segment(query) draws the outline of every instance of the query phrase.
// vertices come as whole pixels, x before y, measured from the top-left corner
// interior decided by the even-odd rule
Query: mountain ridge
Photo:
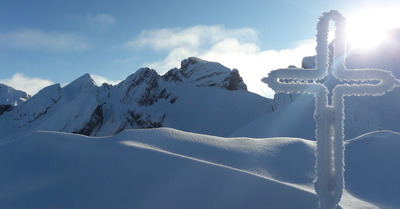
[[[270,100],[247,91],[247,87],[236,68],[232,70],[218,63],[206,61],[192,57],[182,61],[180,69],[175,68],[160,76],[155,70],[148,68],[141,68],[116,85],[103,84],[98,87],[89,74],[85,74],[63,87],[59,83],[44,88],[31,98],[20,104],[6,110],[0,116],[0,125],[6,128],[0,133],[0,137],[33,130],[46,130],[59,131],[96,136],[112,135],[131,128],[156,128],[165,125],[189,131],[201,130],[206,133],[220,135],[226,135],[245,123],[255,119],[258,114],[249,114],[252,116],[240,117],[243,115],[248,114],[252,106],[258,109],[265,105],[270,105]],[[244,102],[234,98],[238,94],[256,101],[255,105],[244,107]],[[235,122],[225,123],[224,119],[235,116]],[[209,124],[214,124],[219,126],[211,127],[212,131],[207,131]],[[208,106],[203,104],[212,98],[216,101],[207,102]],[[222,111],[222,115],[216,118],[215,114]],[[197,112],[202,112],[202,115],[193,116]],[[197,123],[190,120],[194,118],[198,118]],[[220,126],[225,128],[221,131],[217,131]],[[235,100],[235,103],[230,103],[230,100]],[[207,108],[215,109],[209,112]],[[206,123],[207,118],[212,122]],[[186,124],[191,124],[192,128]]]

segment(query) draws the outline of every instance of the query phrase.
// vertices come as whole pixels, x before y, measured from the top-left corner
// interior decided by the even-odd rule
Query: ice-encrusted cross
[[[345,52],[345,19],[338,11],[332,10],[333,11],[323,13],[317,25],[317,30],[316,65],[315,69],[309,69],[291,68],[274,70],[269,73],[268,77],[263,79],[266,84],[276,92],[289,93],[306,93],[314,95],[315,99],[315,107],[314,118],[316,122],[316,138],[317,142],[316,159],[316,170],[317,178],[315,182],[315,190],[318,196],[320,208],[336,208],[341,198],[344,185],[344,180],[343,176],[344,170],[344,97],[349,96],[382,95],[400,85],[400,81],[393,76],[391,72],[379,69],[346,69],[345,64],[346,53]],[[335,24],[335,36],[333,56],[331,67],[329,67],[328,50],[328,40],[329,25],[332,20]],[[328,103],[328,98],[329,90],[321,81],[328,76],[328,69],[331,69],[333,76],[341,82],[332,89],[331,104]]]

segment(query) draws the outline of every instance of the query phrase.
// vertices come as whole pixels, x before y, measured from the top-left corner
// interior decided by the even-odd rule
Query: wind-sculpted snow
[[[346,189],[354,195],[363,199],[367,199],[381,208],[400,208],[400,199],[398,198],[400,194],[400,180],[399,176],[400,170],[400,154],[399,150],[400,144],[400,133],[391,131],[378,131],[369,133],[348,141],[346,144],[346,170],[345,174],[346,184]],[[375,194],[379,191],[380,195]],[[362,164],[360,161],[366,162]]]
[[[0,172],[0,207],[9,209],[20,208],[55,208],[59,207],[72,208],[161,208],[165,209],[180,208],[265,208],[265,204],[273,208],[281,207],[290,208],[317,208],[311,204],[317,199],[305,186],[299,186],[274,179],[263,174],[266,168],[264,162],[269,161],[269,169],[277,178],[281,177],[293,181],[309,183],[313,164],[313,143],[298,139],[253,140],[244,138],[239,140],[194,134],[168,129],[128,130],[115,136],[104,138],[94,138],[62,133],[46,132],[36,133],[25,138],[0,146],[0,169],[7,172]],[[282,152],[291,154],[286,161],[280,161]],[[310,160],[303,160],[296,155],[308,155]],[[299,172],[286,172],[285,168],[295,170],[300,167]],[[295,162],[299,164],[295,167],[288,166]],[[286,201],[289,196],[293,201]],[[283,172],[277,174],[274,170]]]
[[[218,137],[191,133],[167,128],[135,130],[124,131],[117,135],[106,137],[88,137],[80,135],[56,132],[38,132],[10,141],[0,140],[0,208],[10,209],[19,208],[100,208],[150,208],[154,209],[191,208],[305,208],[310,209],[317,208],[317,195],[313,192],[312,183],[314,177],[315,149],[315,142],[297,138],[269,138],[263,139]],[[349,192],[345,191],[340,206],[347,209],[399,208],[399,204],[397,187],[399,183],[398,172],[400,167],[396,150],[400,149],[400,139],[398,133],[378,132],[350,141],[346,146],[347,164],[351,166],[345,176],[349,186]],[[369,188],[364,185],[373,186]]]
[[[295,69],[291,68],[275,70],[269,73],[268,78],[263,79],[271,88],[277,92],[292,93],[306,93],[314,95],[315,99],[315,107],[314,118],[316,122],[317,155],[316,168],[317,178],[315,184],[315,189],[320,199],[319,204],[319,208],[335,208],[341,199],[344,183],[343,179],[344,165],[344,147],[343,143],[344,135],[344,96],[363,96],[367,95],[376,96],[382,95],[390,91],[395,87],[400,85],[400,81],[395,78],[391,72],[379,69],[346,69],[345,64],[345,20],[339,12],[335,11],[331,11],[323,14],[320,18],[317,26],[316,69]],[[328,101],[329,89],[318,81],[327,77],[329,66],[328,45],[327,41],[329,29],[329,22],[335,21],[335,35],[333,61],[331,69],[335,78],[342,82],[355,82],[353,83],[345,83],[336,85],[332,91],[332,100],[330,105]],[[378,81],[374,84],[372,81]]]

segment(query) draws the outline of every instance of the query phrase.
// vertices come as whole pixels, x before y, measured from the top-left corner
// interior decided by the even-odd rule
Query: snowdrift
[[[317,198],[313,190],[314,168],[315,159],[314,154],[315,142],[297,138],[267,138],[263,139],[243,138],[225,138],[191,133],[165,128],[158,129],[130,130],[111,137],[92,137],[56,132],[36,132],[18,139],[2,139],[0,145],[0,208],[154,208],[318,208]],[[400,181],[398,177],[400,170],[400,134],[392,132],[374,132],[349,141],[346,145],[346,190],[340,204],[342,208],[400,208],[400,202],[397,198],[400,194]]]

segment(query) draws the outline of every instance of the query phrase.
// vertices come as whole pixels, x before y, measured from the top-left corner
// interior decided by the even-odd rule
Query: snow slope
[[[315,139],[315,127],[316,129],[315,121],[313,117],[315,105],[315,101],[312,95],[304,94],[305,95],[291,94],[275,94],[271,113],[266,114],[235,130],[230,136],[235,137],[252,137],[256,138],[275,137],[298,137],[311,140]]]
[[[10,138],[1,140],[0,144],[0,208],[163,208],[317,208],[317,200],[312,184],[314,177],[314,142],[297,138],[267,138],[263,139],[241,138],[227,138],[196,134],[165,128],[158,129],[131,130],[109,137],[93,137],[55,132],[36,132],[18,139]],[[400,195],[398,174],[400,170],[399,160],[400,134],[392,132],[376,132],[349,141],[346,145],[346,190],[340,205],[344,208],[399,208],[400,203],[397,197]]]
[[[348,141],[346,145],[346,167],[345,171],[346,187],[349,192],[358,197],[363,199],[367,199],[372,203],[382,208],[400,208],[400,151],[400,133],[389,131],[378,131],[376,132],[369,133]]]

